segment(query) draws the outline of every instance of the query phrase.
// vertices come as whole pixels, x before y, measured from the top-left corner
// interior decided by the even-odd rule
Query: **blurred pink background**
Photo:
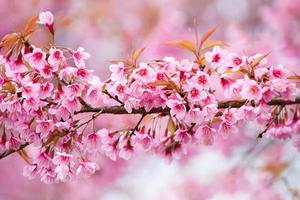
[[[132,51],[138,48],[146,46],[142,59],[147,60],[171,55],[179,58],[190,57],[177,48],[166,46],[165,42],[176,39],[193,38],[195,23],[200,33],[204,32],[215,25],[219,28],[213,38],[221,39],[229,44],[228,48],[239,53],[247,54],[272,52],[268,59],[271,64],[281,64],[299,73],[300,56],[300,0],[142,0],[131,0],[127,1],[117,0],[51,0],[47,1],[37,0],[0,0],[0,17],[1,21],[0,32],[1,37],[8,33],[21,29],[30,17],[48,9],[55,15],[56,44],[76,48],[80,46],[84,47],[92,56],[88,64],[102,80],[109,76],[108,66],[110,60],[124,58]],[[28,180],[22,176],[23,160],[16,155],[0,160],[0,200],[31,200],[35,199],[56,200],[72,199],[77,200],[97,199],[101,200],[132,199],[166,199],[217,200],[238,199],[242,200],[259,199],[283,200],[292,199],[300,199],[298,177],[300,164],[299,153],[289,145],[280,142],[262,141],[257,144],[253,137],[259,128],[252,124],[239,132],[250,137],[238,135],[228,141],[220,141],[214,147],[200,147],[191,151],[189,157],[169,164],[162,159],[151,155],[139,155],[129,162],[121,161],[113,162],[103,157],[100,171],[89,179],[79,180],[70,183],[46,185],[37,180]],[[107,116],[99,121],[98,126],[114,127],[116,121]],[[282,173],[274,178],[273,169],[280,163],[288,163],[287,167],[282,169]],[[130,118],[118,118],[118,126],[125,126],[133,122]],[[40,34],[36,39],[38,43],[46,42],[48,38]]]

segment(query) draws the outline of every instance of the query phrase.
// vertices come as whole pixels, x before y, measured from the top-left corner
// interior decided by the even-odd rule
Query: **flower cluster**
[[[16,150],[29,164],[24,168],[24,175],[30,178],[37,176],[45,183],[70,180],[77,176],[89,176],[99,168],[96,158],[103,154],[114,160],[119,158],[130,159],[136,151],[152,151],[170,160],[179,158],[188,151],[188,147],[199,144],[212,145],[216,137],[227,138],[234,134],[239,134],[238,129],[248,121],[256,122],[267,128],[258,137],[266,136],[281,139],[296,137],[299,130],[299,110],[297,97],[300,92],[292,78],[299,78],[281,66],[267,66],[266,55],[243,56],[232,53],[214,44],[212,51],[204,51],[201,55],[197,53],[197,61],[180,60],[170,57],[145,63],[127,62],[118,62],[110,66],[111,76],[107,81],[101,81],[86,66],[86,60],[91,56],[81,47],[76,50],[51,45],[41,48],[29,43],[27,36],[23,35],[14,41],[21,47],[4,51],[0,58],[0,109],[1,131],[0,146],[2,153],[0,157],[4,157]],[[89,124],[94,124],[96,118],[104,113],[113,114],[137,114],[141,116],[135,127],[121,130],[89,129]],[[45,25],[52,34],[54,34],[52,13],[40,13],[39,23]],[[36,155],[30,157],[23,148],[30,144],[34,145],[38,151]],[[82,113],[93,113],[87,115]]]

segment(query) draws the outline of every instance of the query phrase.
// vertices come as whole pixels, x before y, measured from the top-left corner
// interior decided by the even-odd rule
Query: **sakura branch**
[[[198,145],[212,145],[216,137],[227,139],[234,134],[242,134],[237,130],[250,120],[261,126],[263,131],[258,137],[270,137],[274,139],[294,139],[296,147],[300,144],[297,133],[300,129],[299,116],[299,90],[296,83],[300,79],[282,66],[267,66],[267,54],[250,56],[237,55],[221,48],[222,42],[208,40],[215,29],[209,31],[201,37],[197,35],[195,42],[189,40],[175,41],[169,43],[193,52],[195,60],[178,60],[172,57],[156,59],[146,63],[136,61],[144,49],[136,50],[129,59],[114,62],[109,68],[111,72],[110,78],[103,82],[86,67],[86,60],[91,56],[81,47],[75,50],[69,48],[56,46],[52,43],[44,47],[38,47],[30,42],[30,36],[35,33],[37,23],[45,26],[53,39],[55,32],[52,13],[44,12],[30,21],[22,32],[6,35],[1,42],[2,54],[0,58],[0,86],[1,152],[0,159],[18,151],[28,164],[24,169],[24,175],[30,178],[38,176],[44,183],[50,183],[70,180],[80,176],[89,176],[98,169],[97,155],[105,155],[112,159],[129,159],[136,153],[142,151],[153,151],[169,160],[176,159],[187,153],[188,147]],[[102,114],[127,115],[142,115],[135,126],[118,130],[96,129],[95,120]],[[24,149],[29,144],[39,152],[36,156],[29,156]]]

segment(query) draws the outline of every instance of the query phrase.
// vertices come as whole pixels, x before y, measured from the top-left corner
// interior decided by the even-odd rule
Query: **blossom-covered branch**
[[[166,107],[167,108],[154,108],[147,112],[144,108],[138,109],[133,109],[131,113],[127,113],[129,112],[122,106],[112,106],[110,107],[101,107],[95,108],[89,107],[85,107],[74,113],[78,114],[79,113],[97,112],[101,112],[103,114],[151,114],[155,113],[170,114],[170,108]],[[246,102],[246,100],[238,100],[234,101],[222,101],[218,102],[218,108],[220,109],[233,108],[239,108],[243,106]],[[277,99],[272,99],[271,101],[267,103],[267,105],[274,106],[283,106],[296,104],[300,104],[300,98],[297,98],[293,101],[289,100]],[[254,107],[257,105],[253,104],[251,105]]]
[[[189,147],[197,145],[212,145],[216,137],[226,139],[240,132],[237,130],[249,121],[259,124],[264,131],[258,135],[280,139],[295,138],[295,144],[299,145],[297,134],[300,128],[299,115],[300,92],[297,86],[298,76],[281,66],[267,66],[267,54],[257,54],[253,56],[238,55],[220,47],[224,44],[219,41],[210,41],[209,39],[215,29],[210,30],[201,37],[197,36],[195,42],[188,40],[173,41],[168,44],[179,46],[195,54],[195,60],[191,61],[187,59],[180,60],[170,57],[140,63],[136,62],[144,49],[140,49],[134,52],[129,59],[116,61],[109,67],[111,72],[109,79],[102,81],[87,68],[86,61],[90,56],[81,46],[76,50],[51,44],[40,48],[31,43],[30,37],[36,30],[36,23],[44,25],[54,39],[55,32],[53,18],[51,12],[44,12],[30,21],[22,32],[10,34],[4,37],[0,45],[2,52],[0,59],[0,108],[1,130],[0,145],[2,153],[0,159],[16,151],[29,163],[24,169],[24,175],[30,178],[38,176],[46,183],[69,180],[77,176],[88,176],[97,170],[97,155],[103,154],[114,160],[120,158],[129,159],[138,151],[152,151],[170,160],[179,158],[188,151]],[[95,120],[103,114],[142,114],[140,120],[132,127],[126,127],[120,130],[96,129]],[[29,143],[39,151],[37,156],[29,156],[24,149]]]

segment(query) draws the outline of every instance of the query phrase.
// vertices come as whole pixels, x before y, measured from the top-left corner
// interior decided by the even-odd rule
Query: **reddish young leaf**
[[[205,33],[200,40],[200,47],[204,46],[203,45],[212,34],[216,31],[217,27],[213,27],[215,28],[212,28]]]
[[[225,43],[222,41],[218,40],[215,40],[211,41],[205,42],[207,43],[203,45],[203,49],[207,49],[211,48],[215,46],[225,46]]]
[[[195,53],[196,51],[196,47],[194,43],[195,42],[193,42],[189,40],[174,40],[176,41],[172,41],[165,43],[168,45],[178,46],[182,48],[192,52]]]
[[[250,64],[251,67],[254,68],[265,58],[271,53],[269,52],[267,53],[266,53],[254,59]]]

